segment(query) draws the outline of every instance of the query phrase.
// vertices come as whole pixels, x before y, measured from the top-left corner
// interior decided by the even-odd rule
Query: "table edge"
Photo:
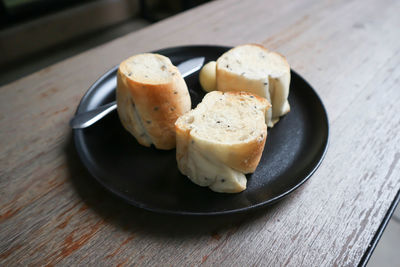
[[[366,267],[377,245],[383,234],[385,229],[389,222],[396,208],[400,202],[400,191],[399,189],[393,201],[390,206],[377,230],[367,248],[360,261],[358,265],[360,267]]]

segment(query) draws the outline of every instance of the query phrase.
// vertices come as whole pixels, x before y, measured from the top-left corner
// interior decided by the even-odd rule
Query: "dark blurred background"
[[[138,30],[150,24],[209,1],[211,0],[0,0],[0,85],[5,84],[69,57],[133,31]]]

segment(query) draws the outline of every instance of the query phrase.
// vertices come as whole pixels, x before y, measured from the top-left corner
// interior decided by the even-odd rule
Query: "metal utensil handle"
[[[75,115],[76,116],[70,120],[70,126],[74,129],[78,129],[85,128],[93,124],[117,108],[116,100],[110,103],[99,107],[92,110]],[[195,58],[185,61],[181,63],[177,66],[181,73],[182,73],[182,77],[186,77],[195,72],[201,68],[204,62],[204,56],[199,58]]]
[[[76,115],[70,122],[70,126],[74,129],[86,128],[99,120],[117,108],[117,104],[116,101],[114,101],[110,103],[99,107],[89,111]]]

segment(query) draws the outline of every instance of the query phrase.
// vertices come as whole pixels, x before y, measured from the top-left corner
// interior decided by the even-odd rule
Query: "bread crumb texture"
[[[260,159],[265,143],[267,132],[265,121],[265,111],[271,106],[265,99],[249,93],[226,93],[215,91],[207,94],[197,107],[179,118],[176,123],[177,143],[177,160],[180,171],[195,183],[201,186],[209,186],[212,190],[217,192],[234,193],[243,191],[246,187],[246,179],[244,174],[254,172]]]
[[[216,63],[216,67],[215,78],[209,77],[202,79],[209,80],[216,79],[216,86],[217,90],[225,92],[235,91],[239,92],[242,91],[249,92],[262,97],[268,100],[272,104],[272,108],[267,111],[266,116],[266,122],[269,127],[273,127],[280,117],[290,111],[290,107],[288,102],[288,98],[290,83],[290,67],[285,58],[276,52],[272,52],[260,45],[250,44],[234,47],[219,57]],[[204,74],[212,75],[211,71]]]
[[[172,76],[176,75],[177,69],[171,69],[172,64],[169,58],[161,55],[149,53],[145,53],[131,57],[124,61],[120,68],[123,73],[128,77],[133,80],[140,83],[151,84],[157,84],[168,83],[172,80]]]
[[[119,117],[124,128],[132,134],[141,145],[148,146],[152,144],[159,149],[171,149],[175,148],[176,141],[175,136],[175,123],[178,117],[190,110],[191,106],[190,96],[185,82],[179,71],[171,62],[167,57],[161,55],[148,53],[133,56],[121,63],[117,75],[117,104]]]

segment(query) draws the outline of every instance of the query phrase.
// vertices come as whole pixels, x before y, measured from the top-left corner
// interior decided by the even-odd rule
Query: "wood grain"
[[[400,33],[399,0],[336,1],[236,1],[226,0],[212,2],[120,38],[0,88],[0,148],[0,265],[111,265],[120,266],[151,265],[294,266],[355,266],[361,258],[400,187],[400,115],[398,105],[400,98]],[[76,156],[68,123],[80,99],[87,89],[102,73],[132,54],[171,46],[187,44],[210,44],[235,45],[250,42],[258,42],[285,55],[292,67],[310,82],[324,101],[330,118],[331,133],[329,150],[320,168],[306,184],[282,201],[273,206],[250,214],[207,218],[165,216],[151,213],[129,206],[106,192],[88,174]]]

